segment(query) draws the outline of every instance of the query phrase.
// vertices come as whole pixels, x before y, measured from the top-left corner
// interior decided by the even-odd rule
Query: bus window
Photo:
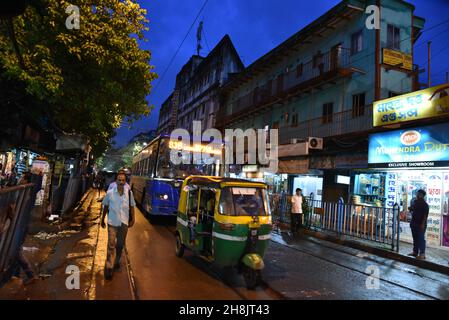
[[[156,165],[157,153],[157,143],[154,143],[150,146],[149,151],[149,156],[148,161],[149,159],[149,165],[148,176],[153,177],[155,173],[154,171],[155,163]]]

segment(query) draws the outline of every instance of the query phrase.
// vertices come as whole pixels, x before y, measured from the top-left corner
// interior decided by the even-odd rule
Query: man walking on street
[[[135,221],[135,214],[134,210],[135,206],[135,201],[132,192],[129,188],[125,188],[126,178],[125,173],[120,173],[117,177],[116,186],[109,190],[104,198],[102,203],[104,207],[101,219],[101,224],[102,228],[106,228],[105,219],[106,214],[108,214],[108,235],[107,258],[105,268],[105,279],[109,280],[112,279],[112,275],[113,269],[117,270],[120,269],[120,260],[123,248],[125,244],[128,227],[132,227]]]
[[[425,260],[425,252],[426,246],[425,235],[427,224],[427,219],[429,212],[429,207],[424,198],[426,196],[426,192],[423,190],[417,190],[416,200],[414,200],[411,207],[412,211],[412,218],[410,223],[410,227],[412,232],[413,242],[413,252],[408,255],[413,256],[420,260]]]
[[[299,188],[296,189],[296,194],[292,196],[291,203],[292,204],[291,209],[291,230],[292,234],[293,234],[297,233],[300,227],[302,227],[302,216],[303,212],[302,209],[303,201],[302,190]]]

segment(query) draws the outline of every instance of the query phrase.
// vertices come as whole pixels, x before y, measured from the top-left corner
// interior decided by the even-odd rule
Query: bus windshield
[[[170,159],[170,154],[171,150],[169,144],[170,139],[166,138],[161,140],[159,150],[159,154],[156,171],[156,177],[174,179],[184,179],[190,175],[210,175],[212,176],[217,175],[217,164],[213,163],[189,164],[174,164]]]
[[[222,189],[221,194],[219,208],[220,214],[238,216],[263,216],[268,215],[267,193],[265,189],[250,187],[251,188],[243,187],[227,187]]]

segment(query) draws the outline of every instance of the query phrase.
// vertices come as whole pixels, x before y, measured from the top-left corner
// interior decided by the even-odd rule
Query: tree
[[[96,0],[93,6],[92,1],[80,0],[67,1],[63,0],[32,0],[24,14],[14,19],[13,24],[14,33],[21,55],[17,55],[11,40],[11,29],[4,23],[0,25],[0,78],[19,83],[18,87],[23,87],[23,94],[29,96],[35,101],[32,112],[47,118],[57,127],[66,132],[86,134],[90,139],[95,157],[101,154],[107,149],[116,129],[124,118],[131,122],[149,114],[151,108],[145,98],[151,91],[151,81],[157,77],[150,64],[151,52],[139,48],[139,40],[145,41],[143,32],[149,29],[145,10],[130,0]],[[80,29],[67,29],[66,21],[71,19],[71,12],[65,13],[71,4],[79,8]],[[23,67],[19,61],[23,59]]]

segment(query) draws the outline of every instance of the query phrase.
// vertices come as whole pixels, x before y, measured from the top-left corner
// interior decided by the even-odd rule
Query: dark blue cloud
[[[229,34],[245,65],[248,65],[333,7],[341,1],[333,0],[321,1],[275,0],[209,0],[199,19],[204,21],[204,30],[206,38],[203,42],[202,55],[206,55],[225,34]],[[155,66],[155,71],[161,76],[204,2],[197,0],[184,1],[180,0],[140,0],[141,7],[147,9],[150,22],[150,29],[146,35],[149,40],[141,46],[152,51],[151,64]],[[124,145],[134,134],[156,128],[161,103],[166,99],[173,89],[177,72],[196,50],[196,34],[197,22],[184,43],[161,83],[157,84],[161,79],[154,80],[153,87],[158,86],[148,98],[150,104],[156,106],[150,116],[134,123],[131,128],[124,124],[117,132],[116,141],[118,145]],[[432,51],[435,56],[432,66],[432,83],[436,84],[444,81],[445,71],[449,71],[449,22],[439,27],[422,34],[415,51],[415,62],[425,67],[427,60],[427,40],[432,40]],[[416,6],[416,15],[426,18],[426,28],[449,19],[449,1],[441,0],[417,0],[409,2]],[[424,73],[421,81],[426,82]]]

